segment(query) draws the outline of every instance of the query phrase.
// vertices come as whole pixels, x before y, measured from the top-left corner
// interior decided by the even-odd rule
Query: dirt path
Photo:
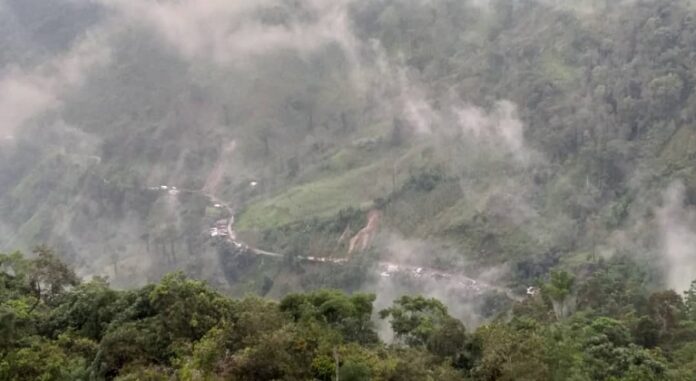
[[[439,282],[446,286],[478,294],[488,291],[496,291],[504,293],[511,299],[520,300],[519,296],[515,295],[511,290],[469,277],[459,272],[448,272],[436,269],[392,262],[380,261],[377,265],[381,277],[390,277],[398,274],[420,279]],[[229,216],[226,228],[228,234],[225,240],[249,254],[281,258],[285,256],[284,254],[272,252],[249,246],[243,242],[237,240],[234,228],[234,208],[210,192],[203,189],[198,190],[192,189],[178,189],[178,192],[202,195],[210,200],[211,204],[218,204],[228,212]],[[350,241],[349,253],[359,250],[365,250],[369,245],[377,230],[382,215],[379,211],[373,210],[368,213],[368,221],[365,227],[358,232]],[[349,262],[350,258],[333,258],[323,257],[301,256],[297,258],[308,262],[325,264],[329,263],[341,265]],[[162,187],[151,187],[150,190],[162,191]],[[108,184],[107,180],[103,181]]]
[[[357,249],[358,251],[362,251],[366,250],[369,246],[373,238],[376,233],[379,222],[381,218],[381,213],[377,210],[372,209],[368,214],[368,221],[366,226],[362,229],[350,240],[348,252],[349,256]]]
[[[391,276],[397,274],[405,275],[420,279],[438,282],[451,288],[456,288],[477,294],[489,291],[496,291],[505,293],[511,299],[516,300],[520,298],[507,289],[474,279],[460,273],[447,272],[431,268],[381,261],[376,264],[382,276]],[[236,234],[233,228],[234,220],[234,209],[215,195],[202,191],[192,191],[208,197],[214,203],[219,204],[227,210],[230,215],[227,226],[228,234],[226,240],[239,248],[243,248],[246,253],[277,258],[283,258],[284,254],[267,251],[249,246],[242,242],[236,240]],[[365,250],[376,233],[382,215],[379,211],[373,210],[368,213],[368,221],[365,227],[358,232],[350,241],[349,253],[358,250]],[[350,258],[336,258],[303,256],[297,258],[308,262],[325,264],[329,263],[342,265],[349,262]]]
[[[407,276],[417,279],[427,280],[431,280],[453,289],[461,289],[478,294],[489,291],[495,291],[505,293],[508,298],[519,301],[520,297],[516,295],[510,290],[487,282],[472,278],[461,273],[444,271],[432,268],[409,265],[405,265],[400,263],[380,261],[377,266],[380,272],[380,276],[388,278],[396,275]]]
[[[215,165],[206,180],[201,192],[205,192],[209,194],[217,191],[218,186],[222,181],[225,171],[225,165],[229,160],[231,156],[234,152],[236,148],[237,143],[233,140],[228,144],[224,147],[222,152],[218,158]]]

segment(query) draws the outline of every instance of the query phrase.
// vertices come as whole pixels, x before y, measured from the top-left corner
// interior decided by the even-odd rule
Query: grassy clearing
[[[239,217],[237,226],[241,230],[254,230],[281,226],[298,220],[316,217],[328,217],[347,207],[364,208],[370,207],[374,199],[385,196],[394,190],[394,163],[398,163],[396,170],[397,175],[395,179],[397,188],[405,179],[409,167],[424,165],[423,146],[419,145],[407,150],[400,151],[402,155],[389,155],[369,164],[342,172],[338,169],[347,166],[338,164],[335,171],[328,172],[326,177],[293,187],[275,196],[251,204]],[[343,162],[347,155],[355,155],[341,150],[332,161]]]
[[[280,226],[303,218],[328,216],[350,206],[362,206],[383,194],[391,190],[391,168],[382,162],[352,170],[338,176],[324,179],[294,187],[279,195],[253,204],[240,216],[238,225],[240,229],[266,228]]]

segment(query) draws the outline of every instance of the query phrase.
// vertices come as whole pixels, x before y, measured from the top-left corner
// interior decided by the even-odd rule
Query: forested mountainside
[[[218,329],[203,345],[225,350],[194,366],[222,377],[254,379],[225,369],[247,363],[256,349],[261,331],[220,343],[245,302],[272,316],[283,315],[282,302],[292,292],[323,305],[320,288],[375,295],[369,311],[387,309],[404,294],[438,298],[450,314],[469,328],[465,348],[484,343],[456,365],[455,352],[435,353],[424,341],[410,349],[349,346],[373,375],[382,374],[367,359],[428,371],[490,380],[513,379],[523,363],[546,363],[537,369],[551,379],[647,379],[688,374],[691,348],[689,298],[680,299],[696,277],[696,92],[696,3],[690,0],[252,0],[0,0],[0,252],[27,252],[27,259],[3,267],[2,277],[23,286],[2,301],[7,323],[23,320],[28,339],[15,337],[3,356],[36,356],[44,341],[80,371],[98,372],[91,351],[79,360],[54,340],[76,334],[69,324],[47,332],[41,320],[68,307],[42,297],[46,283],[17,275],[33,266],[37,244],[50,248],[84,284],[66,288],[67,295],[96,289],[117,306],[92,337],[88,349],[99,351],[109,330],[126,329],[140,341],[170,329],[147,325],[162,318],[151,293],[168,282],[208,282],[204,294],[223,305],[194,336],[166,336],[158,352],[131,366],[180,372],[210,328]],[[357,342],[316,311],[309,323],[297,316],[272,329],[283,343],[302,329],[318,330],[311,339],[331,358],[324,334],[339,342]],[[115,377],[130,360],[118,358],[100,377]],[[610,353],[622,353],[616,364],[587,365]],[[252,293],[279,302],[226,298],[215,292],[238,298]],[[429,362],[398,365],[406,355]],[[629,367],[654,361],[654,367],[633,372]],[[486,355],[498,361],[482,374]],[[258,379],[292,379],[288,372]],[[331,292],[343,304],[352,297]],[[604,331],[612,346],[595,338]],[[296,379],[329,377],[301,373]],[[197,312],[187,323],[199,325]],[[639,338],[645,328],[652,338]]]
[[[46,247],[38,247],[30,260],[20,254],[0,255],[0,299],[2,303],[0,319],[0,379],[5,380],[335,380],[354,381],[377,380],[412,381],[435,380],[614,380],[618,381],[691,380],[696,372],[696,281],[683,297],[673,291],[648,291],[636,266],[624,260],[611,260],[597,268],[594,274],[580,283],[566,272],[554,272],[538,293],[514,305],[510,313],[474,330],[467,330],[438,299],[416,296],[402,296],[380,312],[374,309],[375,295],[325,290],[288,295],[276,302],[251,296],[232,300],[203,283],[173,272],[157,283],[126,291],[113,290],[101,277],[84,283]],[[373,315],[387,325],[381,330],[394,337],[393,345],[385,345],[379,338]],[[578,306],[572,315],[563,312],[572,304]]]

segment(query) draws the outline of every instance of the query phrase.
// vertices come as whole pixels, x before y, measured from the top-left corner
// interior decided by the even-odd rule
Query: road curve
[[[471,278],[461,273],[443,271],[436,269],[386,261],[378,261],[377,265],[381,277],[389,277],[397,275],[414,277],[414,279],[433,280],[471,292],[478,294],[488,291],[496,291],[506,294],[509,299],[520,300],[519,296],[515,294],[509,289],[497,286],[486,282]],[[212,204],[218,204],[228,212],[229,216],[226,228],[228,235],[224,239],[238,248],[242,248],[244,252],[256,255],[278,258],[286,257],[281,253],[271,252],[250,246],[238,240],[234,228],[235,216],[234,209],[230,205],[216,196],[203,190],[187,189],[175,189],[179,192],[201,195],[209,199]],[[344,258],[301,256],[296,258],[309,262],[325,264],[329,263],[341,265],[349,261]],[[153,187],[149,189],[161,189],[161,187]]]

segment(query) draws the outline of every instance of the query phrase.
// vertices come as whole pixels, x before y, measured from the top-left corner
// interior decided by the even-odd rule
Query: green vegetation
[[[325,290],[285,296],[278,302],[251,297],[231,299],[180,273],[168,274],[158,283],[127,291],[113,290],[101,277],[82,284],[46,247],[39,247],[31,260],[18,253],[0,256],[0,379],[7,380],[300,380],[362,380],[483,380],[595,380],[620,381],[647,380],[684,381],[692,379],[696,366],[696,280],[683,298],[672,291],[648,292],[630,261],[618,260],[600,264],[583,280],[574,280],[568,273],[554,273],[538,294],[515,304],[509,314],[469,332],[439,300],[417,296],[402,296],[378,315],[389,322],[396,339],[391,345],[379,340],[373,319],[375,295]],[[571,298],[577,300],[577,309],[561,316],[555,313],[557,302]]]
[[[422,152],[429,150],[420,144],[408,150],[392,149],[377,139],[372,148],[349,148],[340,151],[330,158],[326,165],[320,167],[316,180],[306,182],[283,191],[279,194],[250,204],[239,217],[238,229],[245,230],[274,228],[301,220],[315,218],[329,217],[346,208],[368,208],[372,206],[373,200],[394,191],[394,187],[402,184],[409,168],[419,168],[428,164],[428,160]]]
[[[175,269],[216,282],[220,276],[199,263],[218,254],[204,234],[216,218],[227,218],[226,210],[213,211],[210,200],[184,193],[175,199],[146,189],[162,184],[212,193],[235,211],[239,236],[263,248],[303,254],[346,255],[337,235],[321,226],[341,219],[341,211],[383,209],[382,232],[438,244],[428,261],[451,265],[467,262],[480,267],[511,263],[510,284],[529,283],[558,266],[573,271],[592,265],[601,254],[632,253],[640,263],[654,262],[661,254],[658,239],[640,240],[653,225],[665,189],[676,180],[685,184],[686,204],[694,203],[694,59],[690,53],[696,33],[694,2],[683,0],[612,1],[509,1],[437,0],[425,2],[378,0],[342,2],[334,10],[347,20],[346,31],[304,51],[294,44],[226,62],[216,54],[184,55],[145,18],[131,21],[139,27],[103,31],[110,58],[104,66],[85,71],[81,84],[59,95],[60,109],[37,115],[16,131],[15,144],[0,149],[0,247],[26,249],[41,241],[56,247],[79,272],[109,274],[117,285],[143,284]],[[3,26],[1,62],[14,62],[30,71],[54,55],[66,54],[92,26],[106,24],[113,11],[99,2],[78,3],[62,0],[48,8],[36,0],[9,0],[0,11]],[[259,5],[243,19],[262,30],[289,26],[301,31],[326,16],[310,2],[273,1]],[[132,273],[128,264],[145,255],[149,264]],[[234,30],[232,18],[215,21],[216,30]],[[436,172],[427,188],[410,186]],[[208,32],[190,37],[217,45]],[[262,276],[238,281],[250,284],[263,282]],[[187,19],[197,12],[174,13]]]
[[[696,9],[694,0],[473,0],[265,1],[257,2],[136,1],[0,0],[0,251],[46,243],[61,256],[42,246],[32,256],[0,255],[0,379],[239,380],[496,380],[692,380],[696,371],[696,283],[681,296],[696,268],[692,253],[696,238]],[[403,277],[381,270],[390,261],[451,273],[465,273],[498,289],[467,299],[439,287],[417,283],[418,272]],[[394,291],[372,287],[388,281],[409,292],[381,311],[374,311],[376,296]],[[349,241],[368,223],[368,216],[377,216],[368,249],[348,254]],[[235,240],[214,236],[217,221],[235,217]],[[477,310],[481,327],[467,329],[454,315],[464,309]],[[81,45],[84,37],[109,57],[99,65],[81,65],[94,47]],[[394,343],[381,342],[373,318],[391,325]],[[245,245],[284,254],[266,257],[239,254]],[[343,264],[302,260],[308,256],[351,259]],[[443,290],[441,302],[417,293]],[[81,283],[76,274],[104,275]]]
[[[374,164],[348,172],[345,175],[322,180],[292,188],[278,196],[266,199],[257,204],[252,204],[242,215],[239,222],[240,229],[277,227],[309,217],[324,217],[332,215],[344,208],[368,204],[376,197],[385,193],[391,185],[390,174],[378,165]],[[375,182],[374,179],[383,179],[383,182]]]

